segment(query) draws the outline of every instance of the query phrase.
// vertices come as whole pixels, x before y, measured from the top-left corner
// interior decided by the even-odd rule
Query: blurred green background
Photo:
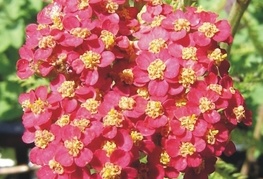
[[[262,138],[263,130],[263,41],[263,13],[263,0],[252,0],[244,14],[238,27],[230,53],[229,58],[231,65],[230,73],[234,79],[236,88],[238,88],[244,96],[250,109],[253,111],[253,126],[247,128],[240,126],[233,132],[232,136],[234,141],[237,146],[238,152],[231,158],[223,158],[225,161],[219,161],[217,165],[217,172],[210,176],[215,179],[248,178],[255,179],[263,177],[263,142]],[[37,86],[42,83],[41,79],[37,79],[33,77],[25,81],[20,81],[16,75],[15,64],[19,57],[18,52],[19,48],[23,45],[25,38],[25,27],[30,23],[36,23],[36,15],[46,3],[40,0],[0,0],[0,122],[15,121],[21,121],[22,110],[17,101],[19,94]],[[220,14],[219,18],[228,18],[231,7],[235,0],[198,0],[195,2],[206,10],[210,10]]]

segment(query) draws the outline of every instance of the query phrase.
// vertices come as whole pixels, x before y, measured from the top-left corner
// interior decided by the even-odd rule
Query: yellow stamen
[[[55,137],[52,133],[47,130],[37,130],[35,133],[35,140],[34,142],[36,146],[42,149],[46,148],[50,142],[52,142],[55,138]]]
[[[192,143],[188,142],[182,142],[181,146],[180,147],[180,152],[181,156],[185,157],[189,155],[191,156],[192,155],[196,152],[196,148],[195,147]]]
[[[164,39],[160,38],[152,40],[149,44],[149,48],[147,49],[152,53],[156,53],[154,54],[158,53],[163,49],[167,48],[167,45]]]
[[[163,107],[160,101],[148,101],[145,112],[147,116],[148,115],[150,117],[154,119],[162,115],[163,115],[164,111],[163,113]]]
[[[81,141],[74,137],[74,138],[70,140],[66,140],[64,141],[64,145],[68,150],[69,154],[73,156],[73,157],[77,157],[82,149],[84,148],[84,145]]]
[[[203,32],[204,34],[207,38],[212,38],[218,31],[219,33],[219,29],[216,27],[217,26],[208,22],[204,22],[198,29],[199,32]]]
[[[164,72],[166,68],[166,66],[162,60],[158,59],[157,59],[152,62],[150,64],[147,69],[149,78],[152,80],[158,79],[163,80],[164,76]]]

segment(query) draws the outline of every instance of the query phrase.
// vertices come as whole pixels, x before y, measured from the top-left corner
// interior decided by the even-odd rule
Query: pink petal
[[[155,81],[150,81],[148,87],[149,93],[154,96],[161,97],[166,95],[168,91],[169,87],[169,84],[164,80],[161,81],[157,80],[153,80]]]

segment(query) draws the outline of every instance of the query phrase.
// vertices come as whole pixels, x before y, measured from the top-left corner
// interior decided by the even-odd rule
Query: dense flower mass
[[[26,143],[34,142],[35,146],[30,153],[30,160],[41,167],[38,171],[38,178],[83,178],[120,179],[176,178],[180,173],[184,173],[184,179],[197,178],[204,179],[213,172],[216,159],[224,153],[230,154],[235,151],[229,134],[239,124],[251,125],[251,115],[240,92],[234,88],[232,80],[228,73],[229,64],[226,51],[220,47],[219,43],[231,44],[230,25],[224,20],[217,20],[217,14],[192,7],[182,9],[176,9],[160,0],[131,1],[119,0],[54,0],[37,15],[37,24],[29,24],[26,30],[26,42],[20,49],[20,58],[17,63],[17,74],[22,80],[34,75],[46,78],[50,81],[50,86],[42,86],[20,95],[19,100],[24,112],[23,121],[25,128],[23,139]]]

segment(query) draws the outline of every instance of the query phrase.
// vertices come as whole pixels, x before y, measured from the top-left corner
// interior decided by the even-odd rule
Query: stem
[[[251,0],[236,0],[231,9],[228,20],[231,25],[232,29],[231,28],[232,32],[233,38],[238,28],[241,18],[243,15],[243,14],[247,8]]]
[[[240,173],[248,176],[250,169],[251,164],[256,161],[256,159],[254,155],[255,151],[255,146],[251,146],[247,151],[246,154],[246,158],[242,166]],[[263,105],[260,105],[258,109],[258,116],[259,116],[256,122],[255,127],[253,134],[254,139],[259,142],[260,142],[262,126],[263,122]]]
[[[234,37],[236,33],[240,23],[240,21],[251,0],[236,0],[233,5],[230,12],[228,19],[229,23],[230,23],[231,27],[232,36]],[[228,46],[227,48],[227,52],[229,53],[231,48],[231,46]]]

